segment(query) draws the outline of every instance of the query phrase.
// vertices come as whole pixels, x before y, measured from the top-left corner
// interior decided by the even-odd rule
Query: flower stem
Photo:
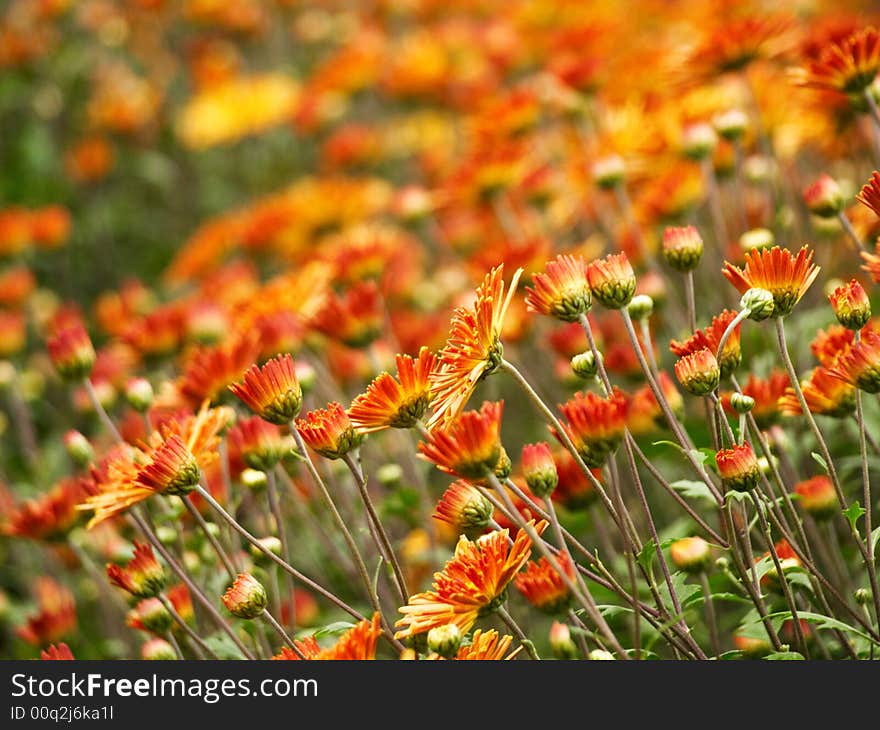
[[[83,379],[83,386],[96,413],[107,431],[113,436],[115,440],[121,443],[123,442],[122,436],[102,405],[94,388],[89,378],[87,377]]]
[[[693,270],[688,270],[684,276],[686,297],[688,312],[688,324],[690,332],[693,333],[697,331],[696,316],[695,293],[694,285]]]
[[[865,246],[859,237],[843,210],[838,212],[838,218],[844,230],[852,241],[855,243],[857,250],[866,250]]]
[[[232,564],[230,559],[217,539],[211,532],[207,524],[198,509],[192,503],[189,496],[181,496],[180,499],[195,521],[207,538],[216,554],[223,564],[229,577],[234,580],[237,574]]]
[[[271,513],[273,517],[280,542],[282,555],[287,563],[291,562],[290,547],[279,499],[276,478],[273,470],[268,470],[266,474],[267,478],[267,495]],[[289,573],[285,573],[285,588],[290,608],[290,627],[291,631],[295,630],[294,587],[293,579]],[[279,619],[283,618],[279,611]]]
[[[721,650],[718,635],[717,621],[713,604],[711,591],[706,571],[700,571],[699,578],[704,600],[704,604],[712,651],[716,658],[720,657]]]
[[[874,542],[872,538],[872,497],[867,457],[866,434],[861,391],[856,388],[856,413],[859,429],[861,472],[863,491],[864,524],[866,561],[869,578],[875,600],[875,616],[880,625],[880,604],[878,600],[876,569],[874,554]]]
[[[189,638],[196,645],[213,659],[219,659],[219,657],[212,651],[210,647],[189,625],[179,614],[169,599],[164,594],[160,593],[158,597],[163,606],[173,619]]]
[[[534,644],[527,637],[509,613],[504,606],[498,606],[497,611],[498,615],[513,633],[521,645],[525,648],[531,659],[541,661]]]
[[[262,619],[266,621],[282,638],[287,646],[289,646],[297,655],[302,660],[307,659],[294,641],[288,634],[280,623],[268,611],[264,610],[261,615]]]

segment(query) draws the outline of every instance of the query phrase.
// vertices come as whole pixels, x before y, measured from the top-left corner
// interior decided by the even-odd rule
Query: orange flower
[[[230,446],[234,452],[239,454],[248,467],[264,471],[270,471],[291,448],[289,439],[282,434],[279,427],[256,416],[239,420],[234,427],[229,430],[228,439]]]
[[[296,375],[293,358],[288,353],[269,360],[261,367],[255,365],[246,371],[242,383],[234,383],[228,386],[230,391],[243,402],[256,414],[268,422],[279,425],[288,423],[299,414],[302,403],[302,391]]]
[[[315,658],[322,651],[320,646],[314,637],[308,637],[303,640],[294,640],[295,645],[307,660]],[[286,646],[281,648],[280,652],[272,657],[272,660],[299,660],[302,658],[292,649]]]
[[[819,267],[812,264],[813,252],[805,244],[796,255],[775,245],[772,249],[753,250],[746,253],[746,264],[742,270],[726,261],[721,273],[744,295],[751,288],[765,289],[773,295],[774,301],[773,317],[783,317],[789,314],[819,274]]]
[[[482,479],[486,477],[487,472],[495,468],[501,456],[500,429],[503,407],[503,401],[495,403],[485,402],[479,411],[466,411],[442,428],[431,431],[426,436],[426,441],[419,442],[420,457],[435,464],[442,471],[466,478],[475,479]]]
[[[567,450],[563,449],[555,453],[555,460],[559,477],[559,481],[551,496],[553,500],[569,509],[573,510],[586,508],[594,502],[598,496],[593,483],[585,474],[572,455]],[[596,468],[590,470],[597,480],[601,481],[601,469]]]
[[[455,660],[483,660],[481,661],[511,659],[515,656],[515,654],[505,657],[513,638],[507,634],[501,638],[496,630],[490,630],[485,632],[478,628],[473,634],[469,645],[460,647],[456,656]]]
[[[77,508],[94,510],[94,515],[86,527],[90,528],[142,501],[155,494],[183,495],[192,490],[199,482],[200,470],[197,460],[178,435],[173,434],[148,454],[149,461],[141,466],[125,455],[118,455],[111,464],[106,481],[101,484],[99,493],[90,496]]]
[[[599,468],[618,447],[623,437],[628,407],[626,398],[622,391],[616,388],[606,399],[592,392],[576,393],[572,399],[558,406],[565,419],[562,425],[583,460],[590,468]]]
[[[801,508],[817,520],[828,519],[838,511],[838,503],[834,486],[830,478],[825,475],[818,475],[795,485],[794,493],[799,496]]]
[[[134,556],[124,568],[113,564],[107,564],[106,571],[110,582],[134,596],[141,598],[155,597],[165,586],[165,576],[163,568],[158,562],[150,545],[134,541]]]
[[[854,332],[838,324],[832,324],[824,329],[819,330],[810,344],[811,352],[823,367],[831,367],[841,353],[852,345],[854,341]]]
[[[40,656],[40,660],[73,660],[75,659],[68,645],[63,642],[51,645],[46,649],[41,651]]]
[[[567,608],[571,597],[570,592],[563,578],[545,556],[536,561],[529,562],[525,569],[514,577],[514,585],[532,605],[540,610],[551,614],[561,612]],[[559,553],[556,557],[559,566],[568,577],[573,581],[575,577],[575,569],[568,557],[565,553]]]
[[[96,356],[92,343],[87,332],[81,323],[77,323],[54,334],[47,343],[47,348],[53,364],[61,377],[71,381],[80,381],[89,375],[95,362]]]
[[[381,332],[385,312],[381,295],[375,281],[366,281],[354,284],[343,297],[334,295],[327,300],[323,308],[315,317],[314,326],[322,333],[340,341],[348,347],[356,348],[365,347],[375,340]]]
[[[754,399],[755,403],[751,413],[760,429],[766,429],[778,420],[780,413],[779,401],[790,384],[788,374],[775,368],[765,380],[751,373],[742,388],[742,393]],[[730,406],[730,394],[725,394],[723,401],[725,409],[729,412],[733,412]]]
[[[230,384],[239,379],[258,355],[259,349],[256,333],[251,332],[244,336],[232,338],[229,342],[215,347],[202,347],[195,350],[184,367],[183,373],[176,382],[177,391],[193,406],[200,404],[204,400],[217,401]]]
[[[430,377],[438,360],[427,347],[422,347],[416,359],[406,355],[397,354],[397,380],[386,371],[375,378],[364,393],[356,397],[348,411],[349,417],[358,432],[364,434],[391,428],[411,429],[424,415],[428,407],[430,398]]]
[[[531,553],[531,542],[525,530],[520,528],[512,545],[508,545],[508,529],[488,533],[473,542],[464,536],[460,537],[453,556],[440,571],[434,574],[433,591],[412,595],[408,604],[399,610],[405,615],[395,624],[402,629],[395,636],[401,638],[425,633],[435,627],[451,623],[456,625],[463,635],[468,632],[478,618],[491,613],[505,601],[507,585],[528,560]],[[534,526],[539,535],[548,524],[543,521]]]
[[[842,352],[828,371],[831,376],[835,377],[852,386],[868,393],[877,394],[880,390],[880,334],[873,331],[867,331],[861,336],[860,340]]]
[[[874,171],[871,178],[862,188],[860,193],[856,196],[857,200],[871,210],[878,216],[880,216],[880,172]]]
[[[734,311],[726,309],[713,318],[711,324],[704,329],[698,330],[684,342],[674,340],[670,341],[670,351],[679,357],[684,357],[705,348],[715,355],[721,370],[721,379],[725,378],[735,371],[741,361],[740,334],[741,325],[737,325],[726,340],[723,354],[718,352],[718,346],[725,331],[738,314]]]
[[[338,402],[332,402],[324,409],[314,410],[306,414],[305,418],[296,419],[295,427],[306,443],[319,454],[329,459],[337,459],[341,458],[361,444],[364,437],[357,433],[344,409]]]
[[[720,381],[720,368],[714,355],[708,348],[703,348],[681,358],[675,364],[675,372],[677,378],[686,391],[694,395],[701,396],[707,395],[716,389]]]
[[[74,631],[77,624],[76,609],[73,594],[66,588],[51,578],[43,576],[35,579],[34,590],[37,602],[38,612],[28,618],[25,625],[17,628],[16,634],[29,644],[36,645],[51,643]]]
[[[27,342],[27,321],[23,312],[4,310],[0,309],[0,357],[7,358],[17,354],[23,350]]]
[[[841,325],[851,330],[859,330],[866,325],[871,316],[871,306],[868,296],[861,284],[857,280],[853,279],[847,283],[835,289],[828,297],[837,318]]]
[[[534,288],[527,288],[526,302],[529,311],[537,312],[567,322],[577,321],[579,317],[589,311],[592,301],[591,289],[587,278],[586,263],[580,256],[560,255],[553,261],[546,263],[546,273],[537,273],[532,276]]]
[[[434,412],[427,426],[432,429],[442,422],[451,420],[460,414],[477,385],[483,378],[492,373],[500,366],[503,356],[503,349],[500,339],[504,318],[516,290],[523,269],[517,269],[514,273],[506,295],[503,277],[503,264],[490,270],[477,290],[473,309],[459,307],[454,311],[447,343],[439,355],[439,366],[430,377]]]
[[[434,511],[433,518],[452,526],[457,535],[463,534],[469,537],[473,538],[483,532],[488,526],[493,514],[493,505],[476,487],[464,480],[457,480],[443,494]]]
[[[380,617],[377,612],[370,620],[363,620],[343,635],[334,646],[322,650],[313,636],[302,641],[296,640],[295,644],[307,660],[353,660],[357,661],[374,660],[377,640],[381,633]],[[271,658],[275,660],[299,660],[300,658],[294,650],[288,647],[283,647],[280,653]]]
[[[715,458],[719,473],[725,488],[738,491],[745,491],[755,488],[759,479],[760,473],[758,464],[752,448],[748,443],[736,445],[730,448],[718,451]]]
[[[76,520],[77,516],[76,506],[91,490],[92,485],[87,478],[67,478],[62,480],[46,494],[24,502],[8,514],[4,532],[10,535],[48,541],[64,538],[68,530]]]
[[[806,403],[811,413],[815,414],[841,418],[851,415],[855,408],[855,388],[851,385],[832,375],[829,369],[820,366],[814,369],[808,378],[801,381],[801,386]],[[778,405],[781,412],[786,415],[799,415],[803,414],[797,395],[792,387],[787,387],[783,395],[779,398]]]
[[[619,309],[626,306],[631,300],[635,292],[636,286],[636,278],[626,253],[610,254],[604,258],[593,261],[587,266],[587,275],[592,295],[605,307],[611,309]]]
[[[799,85],[824,90],[836,91],[847,94],[860,94],[871,85],[880,70],[880,34],[874,27],[868,27],[854,33],[840,42],[831,44],[823,50],[817,59],[808,63],[805,67],[793,70],[793,78]]]

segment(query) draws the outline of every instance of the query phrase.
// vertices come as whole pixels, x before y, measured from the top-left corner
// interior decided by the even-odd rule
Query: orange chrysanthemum
[[[37,613],[30,616],[25,625],[17,628],[16,634],[29,644],[38,645],[54,642],[75,630],[77,622],[75,603],[73,595],[68,589],[49,577],[37,577],[34,586],[34,591],[37,602]]]
[[[780,413],[779,401],[790,385],[790,380],[787,374],[781,370],[775,369],[764,379],[751,373],[742,388],[742,393],[754,399],[755,403],[751,413],[760,429],[766,429],[772,425],[778,420]],[[724,408],[729,412],[733,413],[730,403],[730,395],[728,392],[723,399]]]
[[[726,340],[723,354],[718,352],[718,346],[725,331],[738,314],[731,310],[725,310],[713,318],[711,324],[704,329],[698,330],[689,338],[682,342],[674,340],[670,342],[670,351],[679,357],[690,355],[701,349],[706,348],[716,356],[721,372],[721,377],[725,378],[735,371],[741,361],[740,338],[740,325],[736,326]]]
[[[67,478],[62,480],[47,493],[36,498],[24,501],[9,513],[3,528],[4,533],[15,536],[50,541],[64,537],[78,516],[76,505],[92,491],[92,483],[86,478]]]
[[[508,635],[500,636],[496,630],[483,631],[477,628],[473,634],[469,645],[460,647],[454,659],[459,660],[479,660],[483,661],[513,659],[515,654],[505,657],[513,638]]]
[[[313,637],[308,637],[303,640],[294,640],[295,646],[307,660],[315,658],[322,650],[316,639]],[[294,649],[286,646],[281,648],[280,652],[272,657],[272,660],[301,660],[301,658]]]
[[[828,369],[820,366],[814,369],[808,378],[801,381],[801,387],[810,413],[842,418],[851,415],[855,408],[855,388],[851,385],[832,375]],[[797,395],[792,387],[788,387],[780,398],[778,404],[782,413],[786,415],[799,415],[803,414]]]
[[[880,172],[874,171],[871,178],[862,188],[860,192],[856,197],[858,201],[874,212],[877,216],[880,216]]]
[[[826,475],[818,475],[795,485],[794,492],[800,499],[800,505],[805,511],[816,519],[821,520],[829,518],[838,511],[838,499],[831,479]]]
[[[476,487],[464,480],[457,480],[443,494],[434,511],[433,518],[449,525],[454,529],[457,535],[463,534],[472,539],[484,531],[488,526],[493,514],[493,505]]]
[[[774,301],[773,317],[783,317],[791,312],[818,275],[820,268],[812,264],[813,252],[808,246],[803,246],[796,255],[775,245],[772,249],[753,250],[746,253],[746,262],[743,270],[726,261],[721,273],[743,294],[753,288],[765,289],[773,295]]]
[[[503,401],[493,403],[485,402],[479,411],[468,411],[461,414],[444,427],[428,432],[426,440],[418,444],[420,457],[435,464],[442,471],[469,479],[484,479],[488,471],[494,470],[501,456],[500,428],[503,409]]]
[[[880,70],[880,34],[874,27],[868,27],[854,33],[840,42],[831,44],[823,50],[817,59],[809,62],[805,67],[793,70],[793,77],[799,85],[813,88],[850,94],[862,93],[874,80]]]
[[[299,414],[302,403],[302,391],[297,378],[293,358],[288,353],[271,359],[261,367],[255,365],[247,370],[241,383],[234,383],[228,386],[230,391],[243,402],[258,416],[273,424],[280,425],[288,423]]]
[[[165,572],[157,560],[150,545],[134,542],[134,556],[125,567],[113,564],[107,564],[106,571],[110,582],[134,596],[141,598],[155,597],[165,586]]]
[[[587,267],[587,276],[592,296],[608,309],[619,309],[627,305],[631,300],[635,292],[637,281],[630,262],[625,252],[611,254],[602,259],[593,260]]]
[[[454,311],[447,343],[439,355],[437,368],[430,376],[433,414],[427,426],[432,429],[442,422],[451,420],[460,414],[479,382],[498,368],[503,360],[503,349],[500,339],[503,322],[523,270],[518,268],[514,273],[505,297],[505,286],[503,278],[503,264],[490,270],[477,290],[473,309],[459,307]]]
[[[818,331],[810,344],[811,352],[823,367],[831,367],[839,355],[854,343],[854,332],[836,323]]]
[[[190,356],[181,376],[176,382],[177,390],[191,405],[196,406],[206,399],[214,402],[224,393],[228,386],[239,379],[259,354],[260,347],[255,333],[250,333],[245,336],[233,338],[230,342],[213,347],[203,347],[198,349]]]
[[[411,429],[424,415],[430,402],[430,376],[435,368],[438,358],[426,347],[421,347],[417,358],[399,354],[396,358],[397,368],[397,380],[386,371],[375,378],[364,393],[356,397],[348,411],[349,418],[358,432],[364,434],[391,428]]]
[[[869,274],[873,283],[880,283],[880,244],[875,244],[875,249],[874,253],[866,251],[861,251],[860,254],[864,262],[861,268]]]
[[[527,288],[526,302],[528,310],[569,322],[577,321],[579,317],[589,311],[592,303],[592,295],[587,276],[586,262],[580,256],[560,255],[553,261],[546,263],[546,273],[537,273],[532,276],[533,288]]]
[[[282,433],[279,427],[256,416],[239,420],[229,431],[228,440],[232,452],[238,454],[248,467],[264,471],[270,471],[291,448],[290,438]]]
[[[304,417],[296,420],[295,427],[307,445],[326,458],[331,459],[339,459],[361,444],[364,437],[356,432],[347,414],[340,404],[332,401],[325,409],[318,409],[311,411]]]
[[[571,596],[569,589],[563,578],[545,556],[539,560],[528,563],[525,569],[514,577],[514,585],[531,604],[542,611],[553,614],[565,610],[569,604]],[[575,569],[568,557],[565,553],[559,553],[556,557],[559,566],[568,578],[573,581],[575,577]]]
[[[313,636],[302,641],[296,640],[295,645],[307,660],[348,660],[357,661],[374,660],[377,640],[382,631],[379,614],[375,613],[371,620],[363,620],[348,631],[331,647],[322,650]],[[294,650],[288,647],[283,647],[279,654],[271,658],[275,660],[298,660],[302,659]]]
[[[524,529],[520,529],[512,545],[508,544],[509,532],[505,529],[487,534],[473,541],[464,536],[460,537],[453,556],[440,571],[434,574],[433,590],[415,595],[399,610],[405,615],[395,624],[400,628],[395,637],[402,638],[424,633],[437,626],[454,623],[463,634],[468,632],[478,618],[492,612],[505,601],[507,585],[528,560],[531,553],[531,541]],[[539,535],[548,524],[543,521],[534,526]]]
[[[839,379],[848,384],[865,392],[875,394],[880,392],[880,334],[873,331],[866,331],[860,339],[840,354],[828,371],[831,376]]]
[[[324,334],[338,340],[347,346],[354,348],[365,347],[375,340],[381,332],[385,314],[382,298],[377,284],[373,281],[365,281],[354,284],[343,297],[334,295],[327,299],[323,308],[314,319],[314,327]]]
[[[40,655],[40,659],[45,661],[46,660],[56,661],[65,660],[75,660],[75,659],[68,645],[64,642],[50,645],[47,649],[41,651]]]
[[[627,410],[627,400],[623,392],[616,388],[607,398],[592,392],[583,393],[579,392],[570,400],[558,407],[565,419],[562,425],[580,455],[591,469],[601,467],[607,459],[618,447],[623,437],[626,424]]]

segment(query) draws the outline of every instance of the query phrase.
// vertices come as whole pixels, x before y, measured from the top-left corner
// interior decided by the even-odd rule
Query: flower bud
[[[387,489],[396,489],[401,485],[404,477],[404,472],[401,466],[396,463],[387,463],[379,467],[376,472],[377,479],[381,485]]]
[[[17,379],[16,370],[13,364],[6,360],[0,361],[0,391],[3,391],[11,387]]]
[[[769,229],[763,228],[756,228],[745,232],[739,237],[739,243],[744,252],[772,247],[775,241],[773,233]]]
[[[661,250],[664,259],[669,266],[677,271],[685,273],[694,270],[698,265],[704,252],[704,243],[697,229],[691,225],[684,227],[668,227],[664,230]]]
[[[857,588],[854,593],[854,598],[857,604],[862,605],[867,605],[871,599],[871,594],[869,590],[865,588]]]
[[[89,375],[95,362],[96,356],[94,348],[87,332],[83,326],[77,323],[60,331],[49,339],[47,346],[51,360],[56,370],[63,379],[73,382],[82,380]]]
[[[759,185],[767,182],[774,177],[775,169],[774,161],[770,158],[765,156],[756,154],[746,158],[743,165],[743,173],[747,182],[752,185]]]
[[[460,629],[453,623],[443,625],[435,627],[429,630],[427,636],[427,645],[429,650],[438,654],[446,659],[450,659],[456,655],[463,639]]]
[[[176,529],[166,525],[160,525],[156,527],[156,536],[163,545],[172,545],[176,542],[178,533]]]
[[[650,317],[653,312],[654,306],[653,300],[650,296],[642,294],[634,296],[627,307],[631,318],[637,321]]]
[[[675,370],[676,376],[683,387],[692,395],[701,396],[707,395],[715,390],[720,382],[720,368],[715,357],[709,349],[703,348],[678,360],[675,364]]]
[[[264,489],[267,484],[267,476],[264,471],[248,468],[242,471],[240,475],[240,480],[243,486],[256,491]]]
[[[708,542],[697,536],[679,539],[670,545],[670,558],[676,567],[689,573],[697,573],[704,572],[710,564],[711,556],[711,548]]]
[[[95,456],[94,450],[91,444],[88,440],[81,432],[71,429],[66,432],[63,439],[65,448],[68,455],[75,464],[80,467],[85,467],[93,461]]]
[[[298,359],[295,363],[295,373],[301,389],[303,393],[308,393],[313,389],[317,380],[317,374],[314,368],[307,362]]]
[[[716,464],[724,486],[727,490],[747,491],[756,487],[760,476],[760,472],[756,457],[750,445],[746,443],[741,445],[736,445],[728,449],[722,449],[716,453]]]
[[[586,380],[596,376],[598,372],[598,361],[592,351],[587,351],[574,356],[571,360],[571,368],[575,375]],[[601,353],[598,352],[600,360],[602,357]]]
[[[859,282],[854,279],[848,283],[835,289],[828,297],[839,323],[850,330],[859,330],[866,325],[872,314],[870,302],[864,289]]]
[[[252,619],[261,615],[267,605],[268,599],[266,591],[262,584],[249,573],[239,573],[233,584],[224,594],[221,599],[225,607],[236,617],[246,619]]]
[[[152,597],[141,600],[127,615],[127,625],[131,627],[146,630],[158,635],[164,635],[169,631],[172,625],[172,617],[158,598]]]
[[[595,649],[590,651],[588,655],[589,660],[607,661],[616,660],[612,653],[605,650],[599,649]]]
[[[145,412],[149,409],[153,402],[154,394],[153,389],[149,382],[143,378],[138,377],[130,379],[126,384],[125,389],[125,398],[128,404],[135,410],[141,413]]]
[[[730,405],[737,414],[744,415],[752,411],[755,405],[755,400],[754,398],[743,393],[735,392],[730,396]]]
[[[561,660],[569,660],[576,659],[578,655],[578,650],[571,636],[570,630],[568,625],[560,622],[553,622],[551,627],[549,636],[551,648],[555,657]]]
[[[142,645],[141,650],[141,658],[144,660],[177,660],[178,657],[172,645],[164,639],[158,637],[154,637]]]
[[[502,482],[508,478],[512,472],[512,463],[510,458],[503,446],[501,446],[498,459],[493,470],[495,477]]]
[[[734,141],[741,138],[748,127],[748,117],[744,112],[738,109],[731,109],[715,115],[711,121],[715,130],[721,137],[729,141]]]
[[[522,454],[522,465],[523,475],[530,490],[534,495],[543,498],[548,497],[556,487],[559,480],[556,466],[549,445],[545,442],[534,444],[528,444],[523,447]]]
[[[813,183],[803,191],[803,199],[811,213],[822,218],[832,218],[837,216],[843,209],[845,201],[841,188],[835,180],[826,174],[823,174]]]
[[[713,128],[707,123],[692,124],[685,128],[682,138],[682,149],[685,155],[690,158],[696,160],[701,160],[709,156],[714,150],[718,142],[718,138]]]
[[[799,498],[801,507],[815,519],[820,521],[829,519],[837,513],[839,507],[835,490],[833,484],[827,475],[818,475],[795,485],[794,492]]]
[[[592,296],[604,306],[610,309],[619,309],[628,305],[634,294],[636,287],[636,278],[631,265],[625,253],[607,255],[605,258],[592,261],[587,268],[587,274]]]
[[[275,555],[280,556],[282,551],[282,546],[279,538],[274,536],[268,536],[257,540],[261,545]],[[254,545],[250,545],[250,553],[256,562],[264,562],[269,560],[264,551]]]
[[[727,572],[730,567],[730,563],[728,557],[722,556],[716,559],[715,564],[718,569],[723,572]]]
[[[749,311],[749,319],[756,321],[762,321],[772,316],[775,309],[775,302],[773,294],[765,289],[757,288],[750,288],[742,297],[740,301],[740,307]]]
[[[612,189],[623,182],[625,174],[625,165],[624,161],[620,156],[614,155],[609,156],[596,160],[592,166],[592,176],[597,186],[603,189]]]

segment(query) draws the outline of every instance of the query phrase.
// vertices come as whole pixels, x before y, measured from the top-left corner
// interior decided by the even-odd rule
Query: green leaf
[[[826,474],[830,473],[828,465],[826,461],[819,453],[815,452],[811,452],[811,457],[822,467]]]
[[[338,636],[355,627],[355,624],[345,621],[337,621],[319,628],[313,632],[308,633],[318,639],[329,636]]]
[[[751,503],[752,500],[749,492],[740,491],[734,490],[728,490],[725,495],[725,500],[735,500],[740,502],[747,501]]]
[[[805,660],[804,656],[797,652],[775,652],[764,657],[764,660]]]
[[[876,553],[877,546],[880,541],[880,527],[876,527],[872,532],[871,541],[874,552]]]
[[[684,456],[685,452],[680,445],[674,442],[667,440],[661,440],[659,441],[652,442],[652,446],[666,446],[672,448]]]
[[[216,633],[206,637],[204,641],[210,649],[219,659],[226,660],[242,660],[245,658],[241,652],[232,641],[226,633]]]
[[[814,625],[817,630],[838,630],[856,635],[873,643],[879,644],[862,631],[843,622],[827,616],[810,612],[798,611],[798,618]],[[790,610],[773,613],[768,616],[771,620],[778,621],[780,626],[786,620],[790,620],[792,617]]]
[[[854,530],[856,529],[856,524],[861,517],[865,514],[866,510],[861,507],[860,503],[856,501],[843,513],[851,524]]]
[[[686,498],[695,499],[702,499],[711,502],[715,501],[711,491],[707,485],[703,481],[683,480],[679,480],[670,484],[671,488]]]

